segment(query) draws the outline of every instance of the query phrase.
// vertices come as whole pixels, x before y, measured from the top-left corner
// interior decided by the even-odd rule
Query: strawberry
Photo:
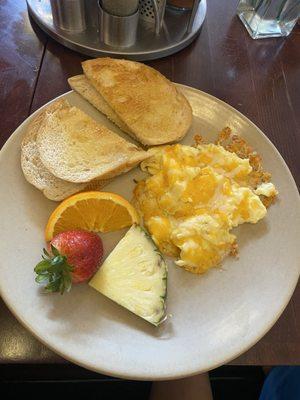
[[[63,293],[70,290],[72,283],[80,283],[85,281],[92,277],[98,268],[103,255],[103,248],[102,241],[99,236],[95,233],[82,230],[73,230],[60,233],[51,240],[48,247],[48,251],[44,249],[43,261],[37,264],[34,270],[37,275],[35,279],[37,283],[42,283],[46,284],[45,288],[47,292],[58,292]]]

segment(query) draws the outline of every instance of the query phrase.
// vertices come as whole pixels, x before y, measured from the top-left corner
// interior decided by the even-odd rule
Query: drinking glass
[[[284,36],[288,36],[291,32],[297,21],[300,15],[300,0],[240,0],[237,11],[239,17],[245,26],[252,38],[256,39],[261,38]]]

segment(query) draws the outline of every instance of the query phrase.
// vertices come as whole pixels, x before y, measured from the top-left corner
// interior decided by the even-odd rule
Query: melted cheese
[[[195,273],[201,273],[217,265],[232,251],[236,238],[230,231],[234,227],[246,222],[256,223],[266,215],[266,209],[258,195],[267,192],[271,192],[271,187],[264,186],[254,192],[247,184],[247,178],[252,170],[248,159],[241,159],[234,153],[228,152],[221,146],[212,144],[204,145],[198,145],[197,148],[177,144],[149,150],[153,156],[141,163],[142,170],[149,172],[151,176],[137,184],[134,192],[135,202],[153,239],[163,253],[178,257],[176,264]]]

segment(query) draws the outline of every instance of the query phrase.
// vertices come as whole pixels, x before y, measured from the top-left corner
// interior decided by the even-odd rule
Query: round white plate
[[[211,96],[191,88],[180,86],[193,107],[194,117],[193,126],[183,143],[191,144],[194,133],[200,133],[211,141],[224,126],[229,126],[248,141],[263,157],[265,168],[272,172],[272,179],[280,193],[278,201],[269,209],[267,217],[256,225],[244,224],[237,231],[240,254],[238,259],[230,257],[224,262],[222,269],[214,269],[202,276],[193,275],[170,263],[168,285],[168,312],[173,316],[164,324],[157,329],[107,299],[85,284],[74,286],[71,292],[62,296],[58,294],[44,295],[34,280],[33,268],[40,259],[41,251],[44,245],[43,232],[48,216],[57,204],[48,200],[24,179],[20,166],[20,143],[26,126],[32,117],[28,118],[13,134],[0,153],[1,194],[0,201],[1,229],[0,234],[0,292],[5,302],[18,319],[41,341],[63,357],[86,368],[110,375],[133,379],[149,380],[178,378],[211,369],[236,357],[256,343],[273,325],[287,305],[297,282],[300,267],[299,262],[300,212],[298,191],[286,164],[272,144],[254,124],[230,106]],[[118,193],[130,199],[134,185],[133,178],[140,175],[140,170],[136,169],[116,179],[104,190]],[[117,132],[121,132],[76,93],[70,91],[63,96],[96,119],[104,123]],[[103,236],[106,254],[121,236],[120,232]]]

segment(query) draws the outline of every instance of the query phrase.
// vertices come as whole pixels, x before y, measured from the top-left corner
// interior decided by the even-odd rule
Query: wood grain
[[[67,80],[68,77],[82,73],[81,63],[85,58],[77,53],[76,53],[57,44],[53,39],[49,38],[47,44],[42,64],[40,70],[39,77],[33,99],[31,112],[32,112],[54,98],[70,90]]]
[[[225,101],[247,116],[260,127],[276,146],[289,166],[298,185],[300,185],[300,165],[299,161],[300,139],[300,32],[299,25],[287,39],[252,40],[235,14],[237,4],[237,0],[209,0],[207,17],[200,34],[196,41],[188,47],[175,55],[148,63],[174,81],[198,88]],[[10,0],[1,2],[0,11],[0,35],[6,37],[0,48],[0,113],[6,117],[0,119],[1,145],[21,122],[31,113],[53,98],[69,90],[66,78],[82,72],[80,62],[87,58],[65,48],[51,39],[46,39],[44,34],[33,24],[29,22],[24,3]],[[264,365],[300,364],[300,286],[298,286],[288,306],[273,328],[252,348],[231,363],[233,364]],[[15,319],[0,301],[0,362],[53,363],[65,362],[31,336]]]
[[[28,16],[25,2],[21,1],[8,0],[1,2],[0,9],[0,35],[1,39],[0,54],[0,129],[0,148],[11,134],[29,114],[30,107],[34,92],[43,55],[46,38],[42,32],[35,32],[31,26]]]

